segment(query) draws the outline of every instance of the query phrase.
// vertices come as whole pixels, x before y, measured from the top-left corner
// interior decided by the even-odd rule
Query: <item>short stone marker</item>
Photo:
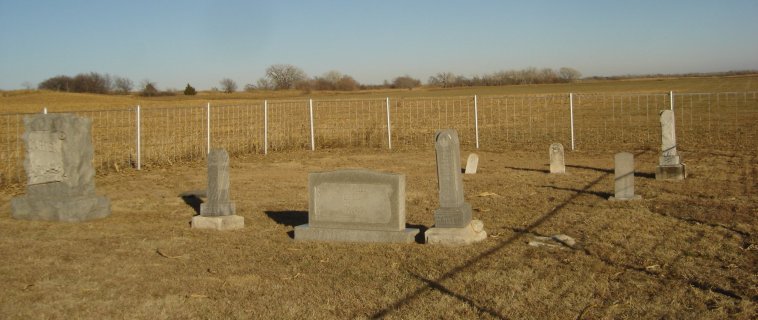
[[[566,173],[565,165],[564,148],[562,144],[558,143],[551,144],[549,149],[550,165],[550,173]]]
[[[465,170],[465,174],[476,174],[478,167],[479,158],[477,154],[473,153],[472,153],[468,156]]]
[[[616,153],[614,157],[615,168],[614,172],[615,190],[615,195],[610,197],[609,200],[613,201],[630,200],[636,200],[641,199],[641,195],[635,195],[634,190],[634,175],[635,171],[634,166],[634,155],[626,152]]]
[[[452,129],[447,129],[438,132],[435,137],[435,145],[437,165],[440,207],[434,213],[435,226],[425,232],[426,243],[433,244],[467,244],[484,240],[487,234],[483,229],[483,223],[478,220],[472,220],[471,205],[464,201],[464,196],[462,176],[460,170],[460,144],[456,130]]]
[[[294,232],[295,240],[338,241],[351,242],[390,242],[409,243],[414,242],[418,229],[406,228],[405,221],[405,176],[401,174],[385,173],[363,169],[343,169],[338,171],[310,173],[308,179],[309,203],[308,224],[297,226]]]
[[[244,228],[244,217],[235,215],[235,205],[230,199],[229,157],[225,149],[212,149],[208,155],[208,179],[207,202],[200,204],[200,215],[193,217],[191,224],[193,229],[204,229],[227,230],[239,229]]]
[[[22,138],[26,147],[24,166],[28,177],[27,194],[16,197],[11,200],[12,216],[17,219],[62,221],[73,222],[83,221],[105,217],[111,213],[109,198],[95,195],[95,170],[93,165],[94,151],[91,135],[91,120],[71,114],[41,114],[24,117],[25,131]]]
[[[671,110],[663,110],[660,114],[662,144],[661,149],[662,152],[659,158],[659,165],[656,169],[656,180],[682,180],[686,178],[686,174],[685,165],[681,161],[676,149],[677,147],[675,133],[675,125],[674,112]]]

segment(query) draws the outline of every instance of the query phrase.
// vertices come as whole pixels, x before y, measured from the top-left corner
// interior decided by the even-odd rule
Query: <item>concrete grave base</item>
[[[656,180],[684,180],[686,177],[686,171],[684,163],[679,165],[667,166],[658,166],[656,169]]]
[[[345,229],[313,227],[308,224],[295,226],[294,236],[294,240],[329,241],[354,242],[379,242],[402,243],[411,243],[415,241],[415,237],[418,233],[419,229],[411,228],[407,228],[398,231],[378,230],[367,230]]]
[[[457,245],[463,245],[478,242],[485,240],[487,236],[486,231],[483,230],[483,223],[479,220],[472,220],[468,226],[461,228],[441,228],[435,227],[430,229],[425,232],[425,243],[430,244]]]
[[[612,196],[607,199],[610,201],[623,201],[638,200],[642,199],[641,195],[634,195],[633,197],[629,198],[625,198]]]
[[[227,230],[231,230],[240,229],[244,228],[244,217],[236,215],[220,216],[214,216],[210,217],[199,215],[192,218],[191,227],[194,229],[207,229],[220,230],[222,231]]]
[[[84,221],[102,218],[110,215],[110,203],[109,199],[103,196],[82,196],[66,198],[45,198],[23,195],[11,199],[11,209],[13,218],[29,220],[44,220],[53,221],[76,222]]]

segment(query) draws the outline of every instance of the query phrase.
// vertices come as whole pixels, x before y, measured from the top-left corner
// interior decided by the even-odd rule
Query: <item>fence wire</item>
[[[148,107],[140,109],[140,162],[143,167],[158,166],[205,159],[209,148],[225,148],[231,154],[245,154],[297,149],[349,148],[355,147],[391,149],[432,149],[435,131],[451,127],[457,130],[463,148],[475,149],[478,141],[481,149],[496,151],[511,149],[545,150],[550,143],[561,142],[569,149],[572,141],[571,114],[573,104],[573,136],[576,149],[613,151],[646,148],[655,150],[660,148],[660,132],[659,111],[674,107],[678,145],[681,150],[697,149],[731,151],[758,149],[758,92],[727,92],[723,93],[679,93],[673,95],[656,93],[592,94],[574,94],[572,101],[567,94],[466,97],[451,97],[345,100],[254,101],[239,105],[206,105],[171,107]],[[92,119],[92,135],[95,152],[95,165],[98,172],[137,167],[137,108],[112,110],[71,112]],[[24,114],[0,114],[0,185],[25,182],[23,168],[24,147],[22,139]]]

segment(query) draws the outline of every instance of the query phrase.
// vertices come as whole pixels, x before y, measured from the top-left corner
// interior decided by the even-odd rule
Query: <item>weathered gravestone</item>
[[[634,176],[635,172],[634,165],[634,155],[626,152],[616,153],[614,157],[615,168],[614,173],[614,180],[615,194],[608,199],[612,201],[627,200],[634,200],[641,199],[641,196],[635,195],[634,188]]]
[[[566,169],[565,168],[565,162],[564,149],[562,144],[558,143],[551,144],[549,149],[550,165],[550,173],[565,173]]]
[[[236,229],[244,228],[244,217],[235,215],[235,205],[230,199],[229,157],[227,152],[223,149],[212,149],[208,155],[208,179],[207,202],[200,204],[200,215],[193,217],[191,224],[192,228],[201,229],[229,230]]]
[[[476,174],[478,167],[479,158],[477,154],[473,153],[472,153],[468,156],[465,170],[465,174]]]
[[[674,112],[671,110],[665,110],[660,112],[661,132],[662,141],[661,150],[662,152],[659,158],[659,165],[656,169],[656,179],[661,180],[665,180],[669,179],[676,180],[681,180],[686,178],[686,174],[685,165],[681,161],[676,149],[677,147],[675,133],[675,127]]]
[[[465,244],[485,240],[486,234],[481,221],[472,219],[471,205],[464,201],[464,196],[462,176],[460,170],[460,143],[456,131],[451,128],[437,132],[435,139],[435,144],[437,167],[440,207],[434,213],[435,226],[425,232],[426,243],[435,244]]]
[[[71,114],[42,114],[24,117],[25,132],[22,137],[26,147],[26,156],[23,164],[28,177],[27,194],[12,198],[11,205],[12,216],[17,219],[42,220],[77,222],[105,217],[110,214],[110,202],[108,198],[95,194],[95,170],[93,165],[94,151],[91,135],[91,120]]]
[[[343,241],[350,242],[394,242],[407,243],[414,242],[419,229],[405,228],[405,176],[401,174],[385,173],[362,169],[346,169],[328,172],[310,173],[308,179],[309,203],[308,224],[297,226],[294,232],[295,240]]]

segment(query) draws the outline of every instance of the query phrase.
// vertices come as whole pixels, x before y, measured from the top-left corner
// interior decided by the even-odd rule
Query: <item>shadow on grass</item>
[[[415,238],[415,242],[420,244],[424,244],[425,242],[425,233],[428,229],[429,228],[423,225],[413,224],[406,224],[406,228],[414,228],[419,229],[419,231],[416,235]]]
[[[195,212],[194,216],[200,215],[200,210],[201,204],[205,202],[200,198],[205,196],[205,190],[196,190],[194,191],[189,191],[180,193],[178,197],[181,197],[185,204],[193,208]]]
[[[300,211],[286,210],[284,211],[264,211],[267,216],[278,224],[287,226],[294,227],[308,223],[308,211]],[[294,239],[294,230],[292,230],[287,232],[287,235],[292,239]]]
[[[547,188],[551,188],[557,190],[569,191],[577,193],[587,194],[596,196],[604,199],[608,199],[609,197],[613,196],[613,193],[607,192],[594,191],[577,189],[571,188],[565,188],[552,186],[543,185],[538,187]]]
[[[515,167],[505,166],[505,168],[514,170],[523,171],[528,171],[546,173],[550,173],[550,171],[546,169],[541,169],[525,168]]]
[[[612,174],[614,173],[614,169],[598,168],[579,165],[566,165],[566,167],[596,171],[605,173]],[[636,172],[636,170],[634,176],[637,177],[651,179],[655,179],[655,175],[654,173],[644,172]]]

